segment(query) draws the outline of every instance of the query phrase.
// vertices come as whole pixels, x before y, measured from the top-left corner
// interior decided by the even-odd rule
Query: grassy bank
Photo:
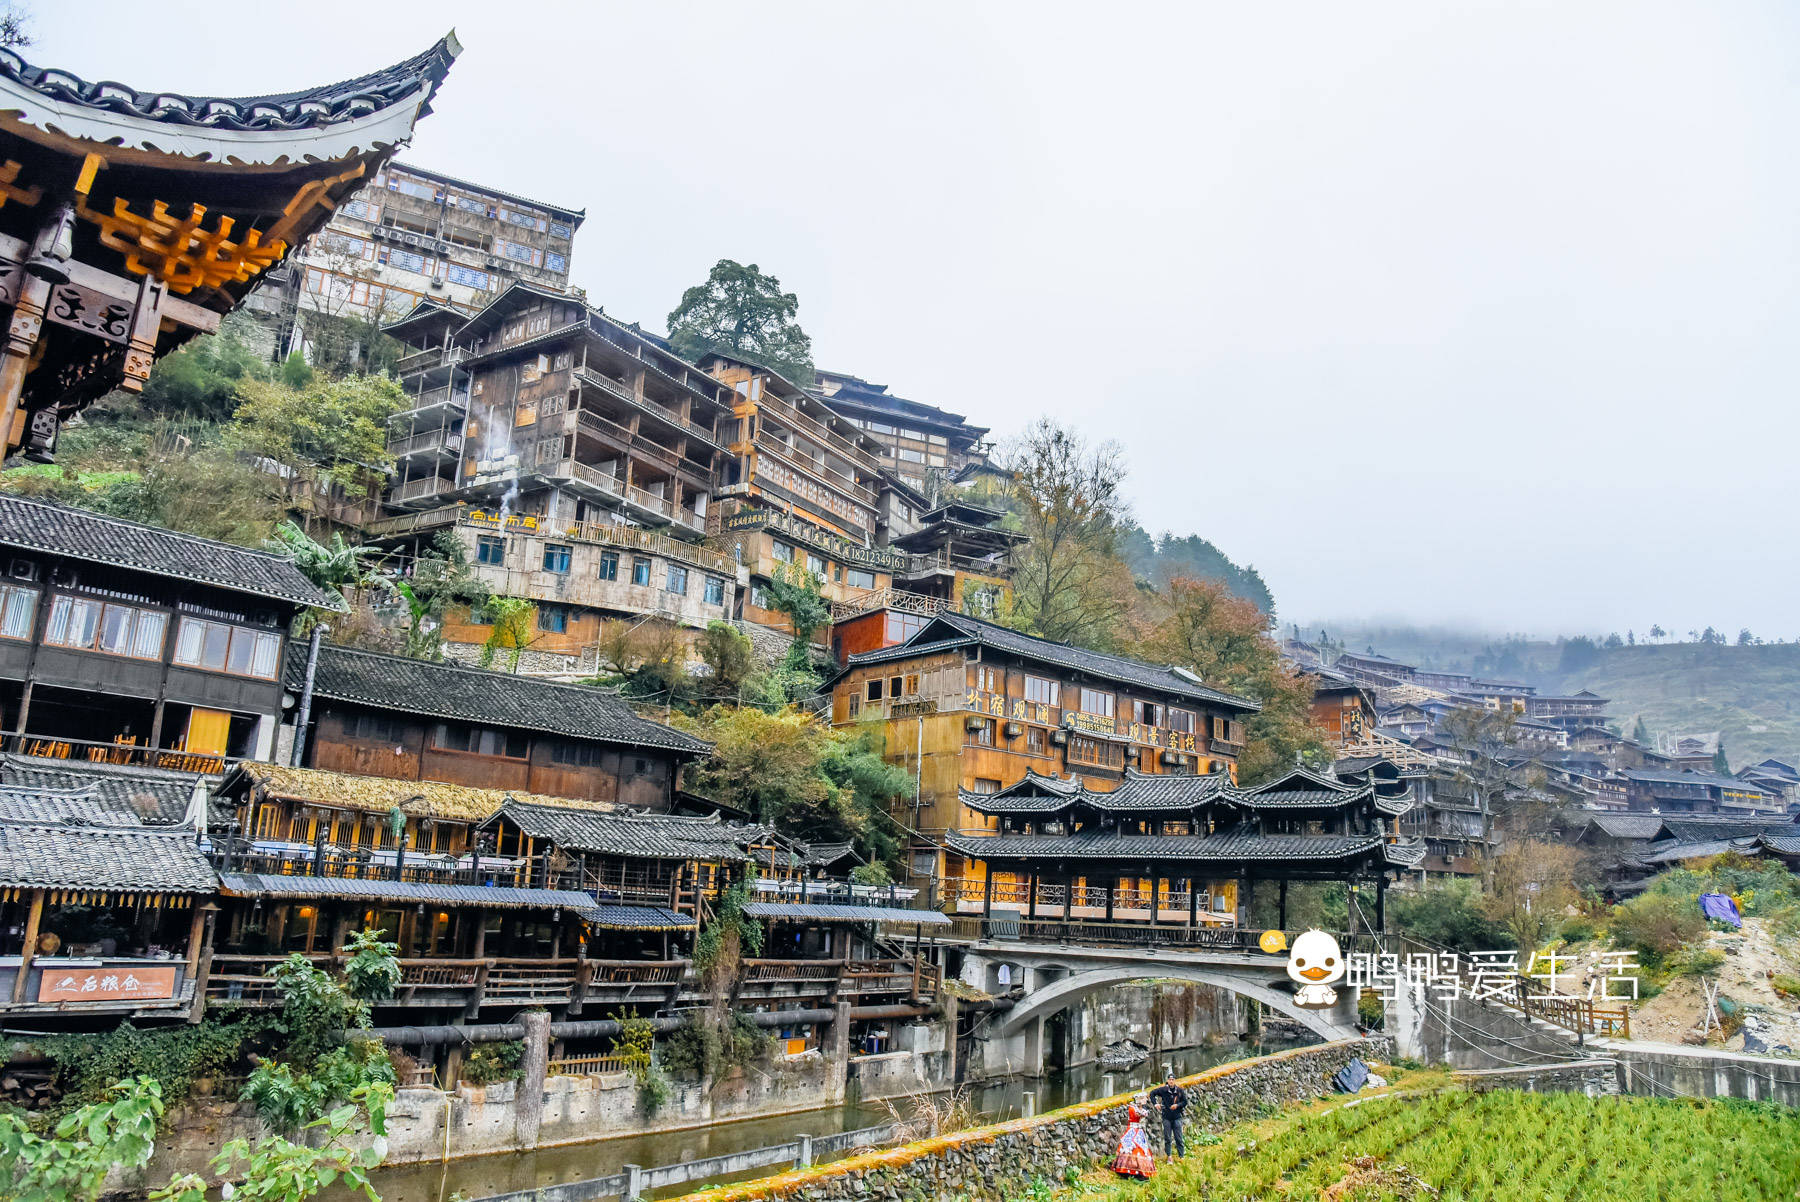
[[[1634,1196],[1713,1202],[1751,1202],[1794,1197],[1800,1188],[1800,1110],[1762,1103],[1497,1092],[1478,1094],[1449,1089],[1431,1095],[1373,1100],[1357,1105],[1315,1105],[1226,1131],[1216,1144],[1192,1150],[1184,1160],[1162,1163],[1150,1182],[1128,1182],[1100,1172],[1079,1180],[1056,1193],[1065,1200],[1160,1202],[1191,1199],[1249,1200],[1329,1198],[1339,1202],[1370,1202],[1422,1198],[1516,1202]]]

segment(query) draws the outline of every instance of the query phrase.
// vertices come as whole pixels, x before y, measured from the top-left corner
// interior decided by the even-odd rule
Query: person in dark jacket
[[[1166,1075],[1164,1084],[1149,1093],[1149,1101],[1161,1118],[1162,1140],[1165,1156],[1185,1156],[1182,1126],[1189,1101],[1187,1094],[1176,1082],[1175,1074],[1171,1072]]]

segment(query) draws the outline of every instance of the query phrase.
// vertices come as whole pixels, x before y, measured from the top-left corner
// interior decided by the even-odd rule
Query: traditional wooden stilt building
[[[236,99],[192,96],[85,80],[65,70],[32,66],[10,49],[0,49],[0,309],[9,315],[0,355],[0,438],[32,459],[50,461],[61,421],[113,388],[140,391],[155,359],[198,333],[213,331],[265,271],[305,240],[409,138],[461,47],[452,33],[411,59],[382,71],[321,88]]]
[[[1410,806],[1409,797],[1385,795],[1372,784],[1349,785],[1301,768],[1256,788],[1238,789],[1224,773],[1204,776],[1146,775],[1128,769],[1117,789],[1099,792],[1078,780],[1030,775],[993,795],[963,791],[961,804],[988,819],[987,829],[948,832],[945,846],[971,866],[968,875],[943,883],[958,912],[1017,918],[1026,933],[1119,939],[1154,929],[1157,938],[1172,942],[1213,942],[1248,924],[1258,882],[1278,889],[1280,922],[1285,925],[1287,881],[1371,882],[1380,898],[1390,875],[1413,864],[1423,849],[1397,835],[1394,820]]]

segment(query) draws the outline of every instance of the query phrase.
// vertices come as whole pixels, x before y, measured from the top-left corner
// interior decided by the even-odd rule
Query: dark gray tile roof
[[[90,792],[117,808],[127,809],[148,826],[178,825],[184,820],[196,782],[207,779],[198,775],[153,769],[4,755],[0,757],[0,784],[48,790]],[[223,802],[214,806],[209,799],[208,810],[209,826],[230,819],[231,807]]]
[[[86,789],[49,789],[30,786],[0,785],[0,821],[53,826],[72,826],[143,827],[143,823],[135,811]]]
[[[715,863],[736,863],[746,861],[748,844],[767,841],[772,835],[770,828],[724,822],[718,818],[563,809],[508,800],[488,822],[508,819],[533,838],[548,840],[565,852],[583,852],[632,858],[687,860]]]
[[[1110,812],[1173,810],[1188,810],[1220,800],[1233,798],[1229,775],[1222,773],[1204,775],[1170,774],[1146,774],[1128,768],[1118,789],[1106,793],[1084,792],[1083,800],[1098,809]]]
[[[1247,712],[1260,710],[1259,703],[1206,686],[1172,668],[1079,648],[1034,636],[964,615],[945,613],[937,616],[905,643],[895,647],[848,657],[851,666],[915,657],[926,648],[943,651],[957,646],[978,645],[1096,678]]]
[[[501,886],[460,885],[322,876],[233,873],[221,875],[221,892],[229,896],[288,898],[336,898],[361,901],[391,901],[504,908],[567,909],[578,913],[595,908],[598,904],[590,894],[575,891]]]
[[[169,578],[201,582],[224,589],[305,606],[341,611],[346,608],[341,598],[314,585],[284,556],[192,536],[82,510],[0,493],[0,545],[145,572]]]
[[[695,918],[663,907],[637,906],[605,902],[599,902],[576,910],[578,914],[592,926],[603,929],[658,931],[691,930],[697,926]]]
[[[1698,841],[1680,840],[1667,840],[1651,844],[1630,857],[1641,865],[1657,865],[1713,856],[1732,851],[1743,852],[1752,851],[1757,843],[1756,835],[1744,838],[1719,838]]]
[[[1648,840],[1654,837],[1662,825],[1662,816],[1651,814],[1625,813],[1587,814],[1586,825],[1611,838]]]
[[[1690,842],[1697,841],[1747,837],[1762,833],[1786,835],[1797,833],[1791,819],[1785,816],[1760,819],[1727,815],[1662,815],[1657,830],[1666,833],[1667,837]]]
[[[1234,863],[1248,860],[1309,861],[1343,860],[1363,856],[1384,844],[1381,836],[1297,835],[1264,835],[1241,830],[1207,835],[1139,835],[1081,831],[1068,835],[970,835],[950,831],[945,837],[947,845],[956,852],[979,859],[1082,859],[1159,861],[1164,860]]]
[[[57,888],[205,894],[215,891],[217,876],[196,843],[194,832],[152,830],[141,826],[104,828],[0,822],[0,887]]]
[[[445,37],[424,52],[388,68],[334,84],[289,93],[236,98],[185,95],[150,89],[139,90],[111,81],[88,82],[63,69],[34,67],[10,50],[0,50],[0,73],[49,99],[156,124],[244,132],[312,131],[405,103],[424,104],[417,115],[429,113],[429,96],[443,80],[460,47],[452,37]]]
[[[1800,834],[1790,836],[1764,833],[1758,837],[1761,844],[1774,853],[1784,856],[1800,856]]]
[[[761,866],[786,870],[797,866],[811,868],[828,867],[852,855],[855,846],[848,842],[834,843],[796,844],[790,849],[786,848],[774,849],[759,847],[751,850],[751,857]]]
[[[586,686],[562,684],[535,678],[338,647],[322,646],[315,676],[315,696],[425,716],[531,730],[576,739],[658,749],[688,755],[703,755],[711,749],[706,742],[635,714],[624,700],[612,692]],[[308,646],[297,642],[288,648],[285,678],[288,690],[297,694],[303,684]]]
[[[1082,782],[1039,773],[1028,768],[1022,780],[995,793],[983,794],[959,789],[960,801],[979,812],[993,814],[1008,813],[1052,813],[1066,808],[1087,793]]]
[[[756,918],[804,920],[808,922],[826,924],[873,922],[932,925],[950,925],[950,919],[939,911],[900,907],[820,903],[768,902],[753,901],[743,904],[745,915]]]

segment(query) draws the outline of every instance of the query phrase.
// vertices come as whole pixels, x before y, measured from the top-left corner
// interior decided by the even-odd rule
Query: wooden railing
[[[1600,1005],[1586,997],[1553,993],[1544,980],[1519,974],[1514,980],[1513,996],[1498,995],[1500,1000],[1509,1002],[1529,1017],[1539,1018],[1577,1033],[1630,1038],[1630,1012],[1626,1004]]]
[[[388,453],[397,457],[403,457],[414,452],[442,450],[452,455],[458,454],[462,449],[463,437],[460,433],[444,429],[431,429],[388,440],[387,448]]]
[[[846,601],[831,602],[831,614],[833,621],[840,621],[865,613],[884,608],[926,616],[933,616],[955,607],[948,598],[930,596],[890,587],[867,591]]]
[[[151,767],[207,775],[219,775],[232,760],[226,756],[148,747],[128,742],[104,742],[17,733],[13,732],[0,737],[0,747],[11,753],[33,757],[133,766]]]
[[[546,1071],[548,1076],[590,1076],[630,1071],[626,1057],[615,1055],[594,1055],[553,1059],[547,1062]]]
[[[681,984],[686,976],[690,962],[683,960],[659,961],[654,962],[634,961],[587,960],[589,974],[588,981],[591,986],[649,984]]]
[[[455,483],[448,479],[433,476],[412,480],[399,485],[391,491],[390,496],[396,502],[404,502],[418,500],[449,493],[456,487]]]
[[[746,982],[810,982],[821,981],[836,982],[844,970],[844,961],[746,959],[741,962],[740,979]]]
[[[577,960],[570,958],[551,960],[500,959],[491,962],[483,993],[484,1001],[568,1000],[574,989],[577,977]]]

